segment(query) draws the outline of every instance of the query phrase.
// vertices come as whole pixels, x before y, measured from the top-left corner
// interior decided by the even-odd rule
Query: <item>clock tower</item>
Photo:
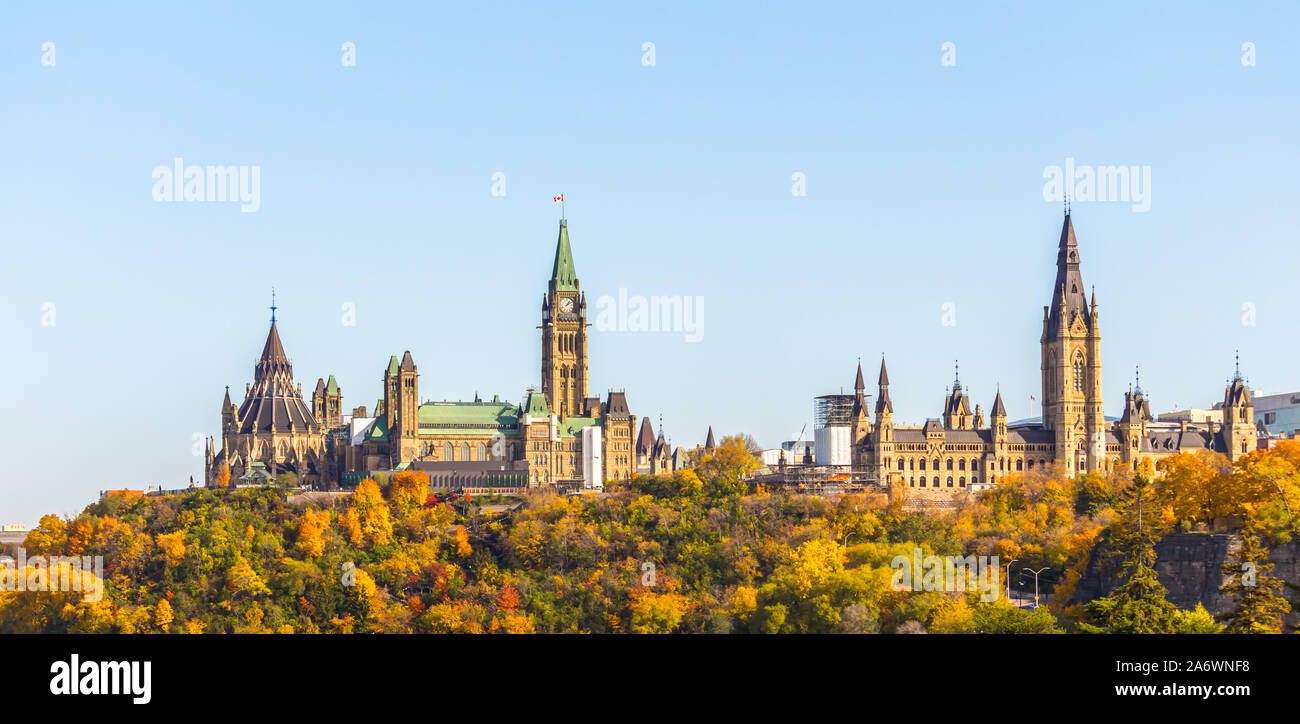
[[[587,334],[586,305],[574,267],[567,229],[567,221],[561,218],[552,275],[542,306],[542,390],[550,409],[561,418],[584,415],[588,381]]]

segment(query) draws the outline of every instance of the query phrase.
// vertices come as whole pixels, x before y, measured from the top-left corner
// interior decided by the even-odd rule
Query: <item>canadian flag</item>
[[[1036,401],[1036,399],[1031,393],[1030,397],[1031,401]]]
[[[563,202],[564,198],[563,192],[559,195],[553,197],[553,201],[556,202]]]

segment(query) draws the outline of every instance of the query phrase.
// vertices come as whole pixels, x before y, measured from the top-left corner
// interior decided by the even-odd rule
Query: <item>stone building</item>
[[[324,425],[303,400],[301,386],[294,381],[292,365],[285,352],[278,333],[273,299],[271,325],[261,356],[254,366],[254,382],[246,387],[244,401],[237,407],[232,403],[227,386],[221,408],[221,447],[218,452],[211,436],[207,441],[205,459],[205,480],[208,485],[215,485],[221,466],[230,469],[230,485],[257,484],[293,472],[302,484],[317,485],[330,475],[326,460],[326,438]]]
[[[1223,421],[1161,423],[1154,420],[1140,385],[1125,394],[1125,410],[1117,421],[1103,415],[1100,315],[1095,290],[1089,300],[1084,293],[1077,238],[1067,209],[1060,236],[1051,303],[1044,308],[1040,341],[1042,418],[1010,425],[1000,392],[995,396],[987,420],[978,404],[973,409],[958,376],[945,399],[941,415],[918,426],[895,425],[887,368],[882,358],[873,420],[868,412],[861,363],[857,370],[851,437],[854,473],[894,489],[903,489],[918,504],[949,504],[969,492],[991,486],[1006,476],[1046,467],[1067,476],[1122,468],[1137,469],[1139,464],[1195,449],[1215,450],[1234,460],[1257,447],[1251,392],[1238,368],[1225,390]]]
[[[422,401],[419,369],[410,351],[391,356],[380,377],[383,393],[370,417],[363,406],[344,416],[342,392],[334,376],[318,380],[310,409],[302,400],[283,355],[273,323],[268,349],[255,371],[258,380],[251,399],[272,390],[286,411],[280,426],[263,431],[270,450],[286,449],[281,466],[300,463],[320,486],[348,485],[377,472],[417,469],[428,471],[434,484],[461,485],[502,479],[534,486],[549,485],[600,487],[606,480],[622,480],[634,475],[633,433],[636,422],[623,391],[610,390],[604,399],[588,395],[588,311],[575,269],[566,221],[561,219],[553,267],[541,308],[541,392],[530,388],[518,404],[494,396],[491,401]],[[263,449],[253,441],[231,438],[209,462],[209,485],[216,465],[226,462],[225,450],[240,450],[240,462],[249,459],[244,447],[256,452]],[[252,414],[266,415],[255,401]],[[245,420],[242,407],[237,419]]]

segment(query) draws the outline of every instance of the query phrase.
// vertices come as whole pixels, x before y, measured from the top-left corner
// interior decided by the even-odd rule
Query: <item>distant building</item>
[[[1220,403],[1216,403],[1216,409],[1196,409],[1178,410],[1173,412],[1161,413],[1157,418],[1159,422],[1168,422],[1175,423],[1179,422],[1196,423],[1216,423],[1221,424],[1223,420],[1223,413]]]
[[[1254,421],[1271,435],[1300,436],[1300,392],[1256,396],[1254,399]]]
[[[910,502],[923,506],[954,503],[971,491],[1001,482],[1005,477],[1047,467],[1067,476],[1138,468],[1139,464],[1194,450],[1212,450],[1235,460],[1259,447],[1255,401],[1238,367],[1225,389],[1220,422],[1155,422],[1139,384],[1126,393],[1124,414],[1116,423],[1103,415],[1100,315],[1095,291],[1090,300],[1081,276],[1078,244],[1068,208],[1061,229],[1051,301],[1043,310],[1040,340],[1042,419],[1033,424],[1010,426],[1000,393],[995,396],[987,422],[978,404],[973,409],[959,379],[955,379],[944,401],[942,417],[918,426],[895,425],[888,375],[882,358],[873,421],[868,413],[862,369],[858,364],[853,413],[853,474],[874,480],[877,485],[905,491]]]

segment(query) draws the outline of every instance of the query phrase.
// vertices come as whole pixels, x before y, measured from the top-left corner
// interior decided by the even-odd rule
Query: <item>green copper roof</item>
[[[386,425],[386,421],[384,417],[380,416],[375,419],[365,437],[370,440],[388,440]]]
[[[584,417],[568,417],[559,426],[560,437],[565,438],[572,438],[580,436],[583,429],[596,424],[597,422],[594,418]]]
[[[339,394],[339,388],[336,381],[335,376],[331,374],[328,379],[326,387],[326,392],[329,394]]]
[[[399,368],[399,364],[397,356],[392,354],[387,370],[387,375],[394,376],[398,374]]]
[[[418,416],[419,429],[422,433],[441,428],[449,432],[462,432],[469,429],[485,429],[494,432],[501,427],[512,427],[517,425],[519,420],[519,408],[514,404],[495,402],[427,402],[419,405]]]
[[[560,227],[551,281],[553,290],[577,290],[577,278],[568,236],[566,222],[562,220]]]
[[[546,417],[550,415],[546,400],[543,394],[539,392],[530,392],[524,407],[526,411],[526,413],[534,417]]]

